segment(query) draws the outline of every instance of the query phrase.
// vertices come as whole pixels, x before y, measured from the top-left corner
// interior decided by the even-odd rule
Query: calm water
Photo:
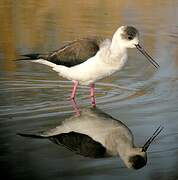
[[[0,161],[1,165],[0,170],[7,179],[84,179],[157,179],[178,179],[178,63],[178,4],[177,0],[164,1],[160,0],[156,1],[127,0],[113,1],[108,0],[76,1],[52,1],[48,0],[14,1],[0,0],[0,7],[0,98]],[[63,43],[81,37],[97,35],[110,38],[117,27],[124,24],[132,24],[141,31],[142,44],[162,67],[157,71],[150,65],[144,57],[134,49],[129,50],[129,61],[123,70],[97,83],[97,100],[99,108],[125,123],[131,130],[134,135],[136,144],[142,145],[145,141],[159,125],[164,125],[164,130],[161,134],[153,143],[148,152],[148,165],[137,171],[127,169],[119,158],[91,159],[79,156],[62,147],[56,145],[47,140],[27,139],[17,136],[16,132],[35,132],[51,128],[73,113],[69,100],[70,91],[72,84],[58,76],[47,67],[29,62],[16,63],[14,59],[18,58],[20,54],[28,53],[52,51],[56,49]],[[89,107],[88,93],[89,89],[85,87],[80,87],[78,97],[78,103],[80,107]]]

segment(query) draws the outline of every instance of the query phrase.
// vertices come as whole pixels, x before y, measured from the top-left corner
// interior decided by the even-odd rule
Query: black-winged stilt
[[[90,108],[81,110],[81,115],[77,117],[76,116],[72,116],[63,120],[60,125],[41,133],[33,134],[27,134],[19,133],[19,135],[28,137],[39,138],[48,138],[57,144],[62,145],[71,150],[81,155],[94,158],[99,158],[111,156],[120,156],[127,168],[139,169],[146,165],[147,161],[147,150],[150,145],[157,135],[162,131],[163,127],[158,127],[153,134],[146,142],[143,146],[138,147],[134,145],[134,138],[132,133],[130,129],[122,122],[105,113],[97,108]]]
[[[23,56],[27,57],[20,60],[31,60],[34,62],[44,64],[49,66],[61,76],[69,80],[72,80],[74,83],[73,89],[71,94],[71,98],[75,103],[75,98],[78,84],[90,85],[90,93],[92,105],[96,107],[94,88],[94,83],[99,80],[114,73],[119,70],[123,67],[127,60],[127,48],[136,48],[157,68],[159,67],[158,63],[154,61],[152,57],[140,46],[139,41],[139,34],[137,29],[131,26],[120,26],[114,34],[112,40],[108,39],[102,41],[95,39],[85,38],[74,41],[68,44],[56,51],[51,54],[27,54]]]

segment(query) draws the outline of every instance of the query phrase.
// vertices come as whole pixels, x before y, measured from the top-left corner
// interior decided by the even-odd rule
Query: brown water
[[[12,1],[0,0],[0,7],[0,94],[1,98],[0,105],[0,172],[8,179],[82,179],[173,179],[178,179],[178,63],[178,1],[174,0],[166,1],[159,0],[155,1],[127,0],[114,1],[106,0],[77,1],[51,0]],[[151,146],[148,153],[148,165],[137,171],[127,169],[119,158],[91,159],[79,156],[62,147],[57,146],[46,140],[27,139],[16,136],[16,132],[34,132],[53,127],[66,117],[70,115],[73,111],[68,98],[72,84],[62,78],[45,66],[28,62],[17,63],[13,60],[18,58],[20,54],[51,51],[55,50],[63,43],[81,37],[98,35],[110,38],[117,27],[124,24],[132,24],[140,30],[143,45],[160,64],[160,68],[157,72],[136,49],[129,50],[129,61],[123,70],[97,83],[97,97],[98,107],[126,124],[134,134],[136,144],[142,145],[145,141],[159,125],[164,125],[164,130]],[[88,88],[80,86],[78,97],[78,103],[80,107],[89,107]]]

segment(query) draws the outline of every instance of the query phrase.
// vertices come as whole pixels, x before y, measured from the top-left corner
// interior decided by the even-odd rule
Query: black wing
[[[87,135],[79,133],[74,132],[70,132],[68,133],[64,133],[50,137],[50,140],[57,144],[65,146],[67,148],[72,151],[76,153],[87,157],[98,158],[106,157],[106,148],[100,143],[94,140],[90,137]]]
[[[76,153],[86,157],[96,158],[100,158],[108,156],[106,152],[106,148],[100,143],[96,141],[95,141],[90,137],[87,135],[79,133],[74,132],[70,132],[68,133],[64,133],[53,136],[47,137],[46,135],[45,137],[39,134],[30,134],[20,133],[16,134],[25,137],[41,139],[48,139],[55,143],[59,145],[62,145],[68,149]]]
[[[50,55],[48,56],[47,60],[56,64],[60,65],[64,65],[70,67],[81,63],[85,61],[96,54],[99,49],[100,40],[93,38],[83,38],[71,42],[62,47],[58,50],[54,52]]]
[[[21,55],[25,57],[18,60],[33,60],[37,59],[42,58],[58,65],[63,65],[69,67],[77,65],[85,61],[96,54],[99,49],[99,46],[102,41],[102,38],[98,38],[94,37],[96,38],[84,38],[73,41],[63,46],[57,50],[51,53],[44,54],[40,54],[36,53],[37,54],[27,54]]]

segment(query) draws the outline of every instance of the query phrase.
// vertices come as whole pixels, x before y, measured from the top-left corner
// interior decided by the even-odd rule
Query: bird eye
[[[131,40],[134,38],[132,36],[128,36],[128,39]]]

